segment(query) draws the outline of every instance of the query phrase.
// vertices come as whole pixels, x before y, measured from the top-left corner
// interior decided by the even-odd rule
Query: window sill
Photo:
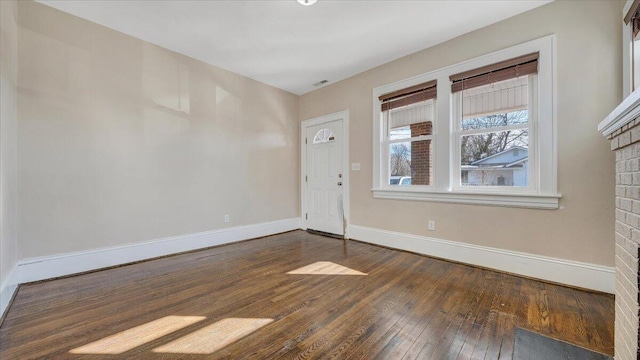
[[[617,106],[598,126],[598,129],[606,138],[612,134],[640,116],[640,88],[634,91]]]
[[[431,191],[404,189],[372,189],[374,198],[404,200],[412,200],[464,204],[511,207],[543,209],[558,209],[561,194],[532,194],[473,192]]]

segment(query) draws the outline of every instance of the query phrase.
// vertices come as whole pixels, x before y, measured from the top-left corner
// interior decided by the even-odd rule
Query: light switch
[[[361,167],[361,164],[359,163],[352,163],[351,166],[351,170],[354,171],[360,171]]]

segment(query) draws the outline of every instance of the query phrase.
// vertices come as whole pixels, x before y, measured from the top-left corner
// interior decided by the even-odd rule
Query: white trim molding
[[[301,225],[301,218],[288,219],[261,223],[177,236],[117,246],[20,260],[5,279],[0,284],[0,316],[4,313],[19,284],[43,280],[112,267],[149,259],[246,240],[262,237],[299,229]]]
[[[349,110],[344,110],[339,112],[301,121],[300,134],[300,144],[301,148],[300,152],[301,158],[300,179],[300,192],[301,196],[300,200],[301,212],[301,229],[306,230],[307,224],[305,214],[307,211],[307,182],[305,181],[306,171],[306,146],[305,142],[306,128],[335,121],[342,121],[343,129],[343,151],[342,155],[343,159],[343,181],[343,198],[344,238],[348,239],[350,215],[350,169],[349,162],[350,158],[349,153]]]
[[[17,273],[17,265],[12,268],[12,269],[6,278],[0,282],[0,318],[2,317],[6,310],[14,295],[17,290],[19,283]]]
[[[42,280],[111,267],[154,258],[225,244],[286,232],[300,228],[300,217],[282,220],[229,228],[165,238],[112,247],[25,259],[18,262],[16,268],[16,278],[18,284]]]
[[[621,20],[622,34],[622,76],[623,74],[622,83],[623,87],[622,91],[623,98],[628,97],[632,91],[633,82],[632,79],[633,74],[632,67],[633,63],[632,56],[632,45],[633,41],[632,36],[632,26],[633,22],[629,22],[629,24],[625,24],[625,22]],[[627,0],[621,14],[621,18],[623,20],[633,3],[633,0]]]
[[[414,252],[440,258],[469,264],[529,277],[612,294],[615,293],[615,269],[611,267],[507,250],[481,246],[446,240],[384,230],[355,225],[351,225],[350,238],[356,240],[392,248]]]
[[[561,195],[558,190],[557,171],[557,136],[556,121],[557,115],[556,36],[552,34],[407,79],[375,88],[372,93],[373,133],[372,193],[375,198],[431,201],[470,204],[548,209],[557,209]],[[455,144],[459,136],[455,129],[455,122],[458,117],[455,112],[455,95],[451,91],[450,75],[470,70],[534,52],[539,53],[539,68],[535,81],[530,82],[530,96],[537,101],[531,101],[529,125],[534,140],[530,145],[529,159],[532,169],[529,175],[530,185],[526,187],[503,187],[499,190],[492,187],[477,187],[467,190],[459,187],[459,161]],[[380,110],[381,103],[379,96],[433,80],[437,81],[436,115],[433,124],[433,184],[426,186],[415,185],[407,187],[388,185],[388,150],[382,147],[386,140],[383,115]]]
[[[598,130],[603,136],[607,137],[623,127],[640,116],[640,88],[634,91],[626,98],[602,121],[598,124]]]
[[[491,193],[486,192],[480,193],[456,191],[444,191],[440,192],[434,191],[427,192],[416,190],[406,187],[402,187],[402,189],[394,190],[372,190],[374,198],[389,199],[416,200],[462,204],[480,205],[541,209],[558,209],[561,195],[523,194],[501,193],[499,192]]]
[[[20,260],[17,265],[17,269],[19,276],[19,283],[24,283],[42,280],[110,267],[159,257],[189,251],[286,232],[300,228],[300,218],[293,218],[284,220],[228,228],[192,234],[170,237],[149,241],[106,248]]]

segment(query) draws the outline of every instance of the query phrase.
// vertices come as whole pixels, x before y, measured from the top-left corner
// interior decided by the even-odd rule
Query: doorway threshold
[[[330,237],[338,239],[345,240],[343,235],[340,235],[326,232],[312,229],[307,229],[306,231],[309,233],[323,236],[328,237]]]

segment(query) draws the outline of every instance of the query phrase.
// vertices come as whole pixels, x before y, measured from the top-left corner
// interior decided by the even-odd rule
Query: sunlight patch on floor
[[[186,327],[194,324],[205,319],[207,317],[199,316],[167,316],[121,332],[74,349],[70,350],[70,353],[77,354],[120,354],[139,346]]]
[[[367,275],[367,274],[332,262],[324,261],[320,261],[315,263],[305,266],[289,272],[286,274],[303,275]]]
[[[246,336],[273,321],[273,319],[257,318],[226,318],[192,333],[153,350],[157,353],[201,354],[211,354],[220,349]]]

